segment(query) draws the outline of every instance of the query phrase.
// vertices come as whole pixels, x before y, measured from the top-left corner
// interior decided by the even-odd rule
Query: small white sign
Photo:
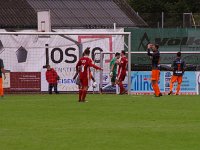
[[[3,87],[6,88],[10,88],[10,73],[8,72],[9,73],[5,73],[6,77],[5,81],[4,79],[4,75],[2,76],[3,82]]]

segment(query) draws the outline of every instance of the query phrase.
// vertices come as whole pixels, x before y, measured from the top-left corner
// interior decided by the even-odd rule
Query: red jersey
[[[92,63],[92,59],[86,56],[85,56],[81,58],[80,58],[76,66],[76,69],[79,70],[80,70],[79,73],[80,79],[89,79],[90,73],[90,67],[94,67],[93,68],[101,70],[101,68],[97,66]]]
[[[126,73],[128,60],[125,56],[121,58],[118,70],[118,76],[122,75],[121,74],[125,75]]]

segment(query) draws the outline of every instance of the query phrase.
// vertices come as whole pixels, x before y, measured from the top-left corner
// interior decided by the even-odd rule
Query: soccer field
[[[121,96],[111,95],[88,95],[87,99],[89,103],[77,103],[77,95],[62,94],[60,95],[7,95],[4,99],[0,99],[0,149],[3,150],[199,150],[200,146],[200,96],[164,96],[159,98],[155,98],[151,96],[131,96],[125,95]]]

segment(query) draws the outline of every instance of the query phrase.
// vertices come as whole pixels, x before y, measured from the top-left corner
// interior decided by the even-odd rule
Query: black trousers
[[[53,84],[51,84],[53,83],[49,84],[49,90],[48,90],[50,95],[51,93],[52,95],[52,90],[54,87],[54,91],[57,95],[59,93],[57,89],[57,83]]]

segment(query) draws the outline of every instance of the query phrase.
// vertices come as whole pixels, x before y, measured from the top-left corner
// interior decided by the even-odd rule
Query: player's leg
[[[157,83],[157,90],[159,94],[159,96],[162,96],[162,92],[161,94],[159,85],[160,75],[160,70],[157,70],[157,79],[156,77]]]
[[[120,93],[119,86],[120,85],[116,84],[116,94],[119,94]]]
[[[103,87],[102,86],[102,90],[103,90],[111,86],[113,84],[109,82],[108,84]]]
[[[119,78],[119,82],[118,80],[119,84],[118,83],[120,90],[120,94],[125,94],[126,92],[125,87],[124,89],[123,82],[124,80],[126,75],[125,74],[121,74]]]
[[[96,81],[92,74],[91,73],[91,78],[93,82],[97,82]]]
[[[82,93],[83,91],[81,87],[79,90],[79,102],[83,101],[82,100]]]
[[[173,93],[173,86],[174,84],[177,80],[177,76],[172,75],[174,76],[171,77],[170,84],[170,92],[167,94],[170,95]]]
[[[82,100],[82,102],[86,102],[85,98],[86,98],[88,87],[89,86],[84,86],[86,87],[83,87]]]
[[[117,83],[117,78],[116,80],[117,76],[116,74],[113,74],[113,77],[111,79],[111,83],[113,87],[116,86],[116,94],[119,94],[119,85]]]
[[[81,79],[79,79],[80,83],[79,84],[79,102],[83,101],[82,100],[82,96],[83,88],[82,90],[83,80]]]
[[[155,94],[155,96],[159,97],[161,95],[160,90],[158,83],[160,74],[160,71],[158,70],[152,70],[152,80],[151,78],[152,82],[152,86]]]
[[[59,94],[57,87],[57,83],[55,83],[54,86],[54,92],[57,94]]]
[[[151,80],[153,91],[154,89],[154,93],[156,96],[156,83],[155,70],[152,70],[152,76]]]
[[[113,75],[111,78],[111,82],[110,82],[101,89],[103,90],[111,86],[114,86],[115,85],[116,75]]]
[[[116,94],[117,94],[121,93],[119,91],[119,85],[117,83],[117,78],[116,80],[117,75],[116,75],[114,76],[113,77],[111,81],[112,85],[112,86],[116,86]]]
[[[177,79],[178,84],[177,87],[176,91],[176,95],[179,95],[179,93],[181,86],[182,80],[182,76],[178,76]]]
[[[49,87],[48,90],[49,94],[53,94],[52,93],[53,84],[51,83],[49,83]]]
[[[89,88],[88,83],[89,83],[87,77],[85,80],[84,78],[82,85],[82,89],[81,102],[85,102],[85,99],[87,94],[88,86]]]
[[[160,92],[159,94],[158,89],[157,81],[155,80],[153,80],[151,81],[154,92],[155,96],[159,97]]]
[[[3,85],[3,80],[4,79],[0,78],[0,96],[3,97],[4,96]]]

